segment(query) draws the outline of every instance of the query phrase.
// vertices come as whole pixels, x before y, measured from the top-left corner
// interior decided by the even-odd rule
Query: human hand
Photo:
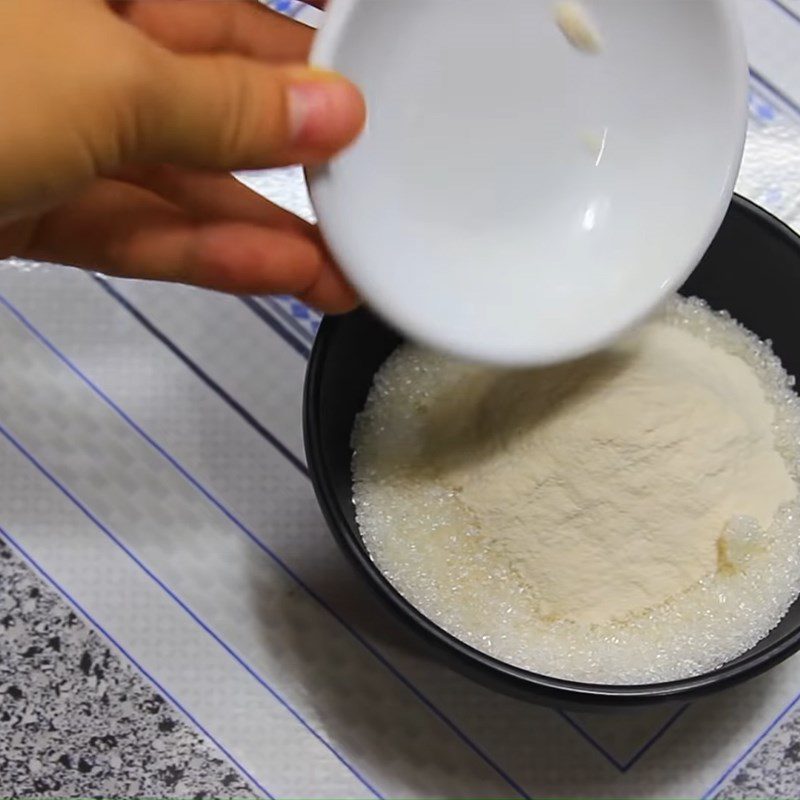
[[[7,255],[77,265],[113,275],[183,282],[236,293],[292,293],[325,311],[343,311],[355,305],[354,295],[327,254],[314,227],[258,196],[228,174],[230,170],[323,162],[354,139],[364,123],[364,105],[358,90],[339,76],[305,67],[313,31],[249,0],[69,0],[1,0],[0,5],[0,90],[3,124],[0,128],[0,258]]]

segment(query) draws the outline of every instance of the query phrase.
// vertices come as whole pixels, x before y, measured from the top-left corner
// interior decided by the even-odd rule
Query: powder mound
[[[511,664],[558,677],[610,683],[652,682],[684,677],[712,669],[745,651],[776,625],[800,590],[797,465],[800,461],[800,402],[771,350],[726,315],[712,312],[699,301],[675,299],[664,312],[609,350],[585,359],[543,370],[505,371],[469,365],[406,344],[382,366],[354,432],[354,496],[361,533],[377,565],[413,604],[458,638]]]

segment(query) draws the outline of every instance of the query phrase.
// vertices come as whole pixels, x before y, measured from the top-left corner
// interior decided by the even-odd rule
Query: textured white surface
[[[691,797],[707,792],[800,693],[800,665],[794,660],[761,679],[685,710],[650,749],[642,749],[681,709],[663,709],[627,717],[565,717],[495,695],[422,658],[407,637],[372,599],[342,560],[324,527],[301,463],[300,408],[304,359],[315,320],[283,300],[261,306],[273,329],[238,300],[183,288],[141,283],[114,283],[119,292],[203,373],[199,375],[88,276],[71,270],[48,268],[22,273],[17,267],[0,270],[0,294],[27,316],[29,328],[6,306],[0,306],[0,424],[28,454],[0,435],[0,526],[213,736],[235,755],[266,792],[278,797],[359,797],[504,796]],[[800,228],[800,116],[759,79],[754,79],[750,138],[739,186],[741,190]],[[771,0],[748,0],[753,66],[779,93],[800,97],[791,68],[800,49],[800,25],[784,14],[776,26]],[[311,216],[299,170],[243,176],[282,205]],[[36,330],[73,363],[79,374],[52,352]],[[283,455],[263,429],[279,441]]]

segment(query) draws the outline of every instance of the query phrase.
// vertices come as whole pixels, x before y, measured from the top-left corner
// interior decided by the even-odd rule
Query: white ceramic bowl
[[[341,71],[363,88],[370,114],[365,134],[349,150],[309,176],[312,197],[324,237],[352,282],[376,311],[408,336],[463,357],[512,365],[542,364],[577,356],[603,345],[649,313],[665,295],[676,289],[699,261],[724,218],[740,163],[746,126],[747,63],[732,0],[585,0],[584,5],[601,36],[602,51],[592,56],[571,46],[554,20],[554,2],[540,0],[333,0],[312,52],[313,63]]]

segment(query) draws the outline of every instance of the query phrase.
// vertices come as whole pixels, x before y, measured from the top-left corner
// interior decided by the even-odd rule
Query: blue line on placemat
[[[301,5],[291,0],[276,0],[269,5],[273,10],[290,17],[296,16],[299,12]]]
[[[383,800],[384,796],[379,792],[338,752],[336,748],[312,727],[295,708],[229,645],[164,582],[107,526],[63,483],[40,462],[4,425],[0,422],[0,434],[22,454],[26,459],[70,501],[110,540],[160,588],[206,633],[235,661],[252,677],[310,734],[318,741],[364,786],[379,800]]]
[[[7,530],[0,526],[0,533],[19,554],[57,591],[83,615],[114,647],[181,712],[245,775],[252,784],[259,788],[264,795],[271,800],[275,800],[275,796],[248,771],[191,713],[102,626],[74,597],[31,556]]]
[[[755,97],[760,101],[761,106],[754,112],[760,121],[774,119],[774,114],[780,110],[782,111],[782,103],[780,108],[770,93],[763,87],[751,76],[749,88],[750,98]],[[749,112],[752,116],[753,112],[750,107]],[[748,101],[748,107],[752,103]]]
[[[306,466],[273,434],[264,426],[243,406],[181,350],[159,329],[110,284],[106,279],[92,276],[98,285],[121,305],[147,330],[165,346],[204,383],[222,399],[241,417],[276,449],[299,471],[307,478],[308,474]]]
[[[713,796],[731,774],[753,751],[758,746],[787,715],[800,700],[800,692],[792,700],[777,716],[751,745],[724,771],[720,777],[702,796],[702,800],[707,800]]]
[[[795,22],[800,23],[800,14],[799,14],[791,8],[787,6],[779,0],[767,0],[770,2],[784,13],[794,20]]]
[[[558,710],[558,715],[588,743],[591,745],[616,768],[621,772],[625,771],[624,765],[620,762],[580,725],[575,721],[565,712]]]
[[[290,312],[286,310],[276,298],[266,297],[261,297],[255,299],[274,312],[286,324],[293,328],[307,340],[311,344],[314,339],[314,334],[303,326]]]
[[[792,98],[781,90],[770,81],[764,77],[761,73],[751,66],[750,69],[750,74],[754,79],[765,87],[787,107],[796,115],[800,118],[800,105]]]
[[[302,342],[290,331],[283,326],[262,307],[255,299],[248,297],[240,297],[241,302],[263,321],[288,344],[293,349],[304,358],[308,360],[310,356],[310,351],[307,345]]]
[[[129,416],[117,403],[86,375],[0,293],[0,304],[6,307],[29,332],[161,455],[200,493],[320,605],[437,718],[456,736],[515,791],[526,800],[531,798],[520,785],[475,742],[463,731],[374,646],[352,626],[263,541],[252,531],[202,484],[174,457]],[[169,348],[173,354],[180,349],[173,343],[174,350]],[[128,300],[128,307],[133,307]]]
[[[621,762],[614,756],[590,733],[566,712],[558,711],[559,716],[565,721],[586,741],[593,746],[615,767],[622,773],[628,772],[666,733],[691,705],[687,703],[680,708],[670,717],[662,725],[626,762]]]
[[[647,752],[658,740],[662,738],[673,725],[686,711],[692,705],[688,702],[675,712],[651,737],[629,760],[624,766],[623,772],[628,772]]]
[[[261,319],[267,323],[269,327],[283,339],[292,346],[287,336],[290,332],[285,328],[286,323],[282,319],[274,318],[267,312],[266,308],[264,308],[254,300],[252,306],[249,303],[248,305]],[[306,348],[305,353],[300,353],[307,361],[310,357],[310,349]],[[293,347],[297,352],[301,352],[298,349]]]

